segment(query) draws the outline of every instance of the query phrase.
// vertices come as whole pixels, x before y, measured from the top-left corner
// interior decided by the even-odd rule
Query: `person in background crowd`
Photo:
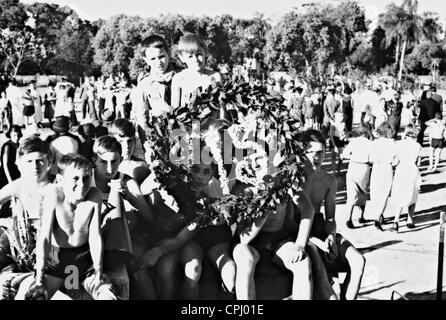
[[[418,196],[419,191],[421,187],[421,176],[417,164],[422,148],[416,141],[416,133],[413,125],[409,124],[406,128],[404,134],[404,139],[396,143],[396,154],[399,160],[399,162],[396,168],[392,189],[392,203],[396,206],[394,223],[391,230],[395,232],[399,232],[399,221],[403,208],[408,208],[407,229],[414,229],[413,217]]]

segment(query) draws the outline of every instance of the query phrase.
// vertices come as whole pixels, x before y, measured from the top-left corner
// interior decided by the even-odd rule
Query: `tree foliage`
[[[17,0],[0,0],[0,29],[4,29],[8,28],[11,30],[22,30],[25,26],[25,24],[28,18],[24,5]]]
[[[27,30],[21,31],[12,31],[5,29],[0,32],[0,54],[3,58],[4,70],[14,76],[18,74],[20,66],[27,61],[33,61],[37,62],[46,56],[46,51],[41,39],[37,38],[33,33]]]

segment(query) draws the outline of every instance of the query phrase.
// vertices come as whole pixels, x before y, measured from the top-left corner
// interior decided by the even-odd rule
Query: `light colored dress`
[[[358,137],[350,140],[350,141],[344,151],[344,155],[348,156],[350,161],[346,177],[347,198],[347,202],[352,205],[356,205],[361,206],[365,205],[368,198],[370,183],[370,167],[369,162],[371,141],[364,137]]]
[[[400,161],[396,169],[392,189],[392,201],[399,207],[408,207],[416,203],[421,184],[421,178],[419,170],[416,164],[419,156],[423,148],[414,140],[409,138],[401,141],[396,144],[396,149],[397,155]]]
[[[370,198],[377,213],[381,214],[384,210],[391,191],[393,180],[393,166],[398,165],[398,159],[394,139],[379,138],[370,144],[370,160],[373,164],[370,182]]]

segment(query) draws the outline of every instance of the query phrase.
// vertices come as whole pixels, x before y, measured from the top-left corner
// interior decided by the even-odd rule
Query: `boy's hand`
[[[93,284],[94,286],[98,286],[105,281],[105,276],[103,272],[101,271],[95,271],[93,280]]]
[[[137,266],[138,269],[144,269],[150,266],[154,266],[157,262],[161,256],[162,254],[161,250],[160,249],[155,247],[150,250],[144,254],[141,258],[138,259]]]
[[[328,258],[330,261],[334,261],[338,256],[338,247],[336,242],[336,238],[335,234],[331,233],[327,238],[325,242],[327,244],[328,250],[327,254]]]
[[[130,193],[128,189],[127,184],[124,180],[120,179],[115,179],[117,180],[111,180],[110,182],[110,186],[111,190],[114,190],[114,192],[118,192],[122,194],[123,198],[126,199]]]
[[[43,284],[34,284],[26,294],[25,296],[25,300],[48,300],[49,295],[48,290]]]
[[[288,262],[291,263],[296,263],[301,261],[306,257],[306,253],[304,248],[299,245],[295,244],[294,243],[288,255]]]

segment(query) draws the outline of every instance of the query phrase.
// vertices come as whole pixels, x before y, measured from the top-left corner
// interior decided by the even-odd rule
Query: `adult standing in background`
[[[433,99],[438,103],[440,110],[441,113],[443,113],[443,100],[442,96],[437,93],[437,88],[435,84],[432,84],[431,87],[432,95],[432,99]]]
[[[344,90],[344,95],[342,98],[342,112],[344,113],[344,117],[346,126],[346,130],[351,133],[353,126],[353,110],[354,102],[352,96],[353,90],[349,87],[351,86],[346,86]]]
[[[419,104],[419,115],[420,127],[420,131],[418,135],[417,141],[422,147],[424,140],[424,133],[427,127],[426,122],[435,118],[435,113],[441,113],[440,107],[438,103],[432,97],[432,91],[428,90],[425,94],[425,99],[422,99]]]
[[[42,121],[43,117],[42,112],[42,102],[40,94],[37,89],[36,85],[36,81],[32,81],[29,87],[32,100],[33,98],[34,112],[34,120],[38,128],[42,128]]]
[[[6,89],[6,96],[9,101],[11,105],[12,117],[12,124],[22,127],[24,124],[23,107],[21,99],[21,95],[22,95],[21,91],[17,85],[17,81],[13,78],[9,83],[9,85]]]
[[[396,139],[401,125],[401,116],[403,108],[403,104],[400,100],[401,96],[399,92],[395,92],[394,96],[391,101],[386,102],[386,110],[388,117],[388,121],[391,126],[393,131],[394,131],[394,135],[393,138]]]

